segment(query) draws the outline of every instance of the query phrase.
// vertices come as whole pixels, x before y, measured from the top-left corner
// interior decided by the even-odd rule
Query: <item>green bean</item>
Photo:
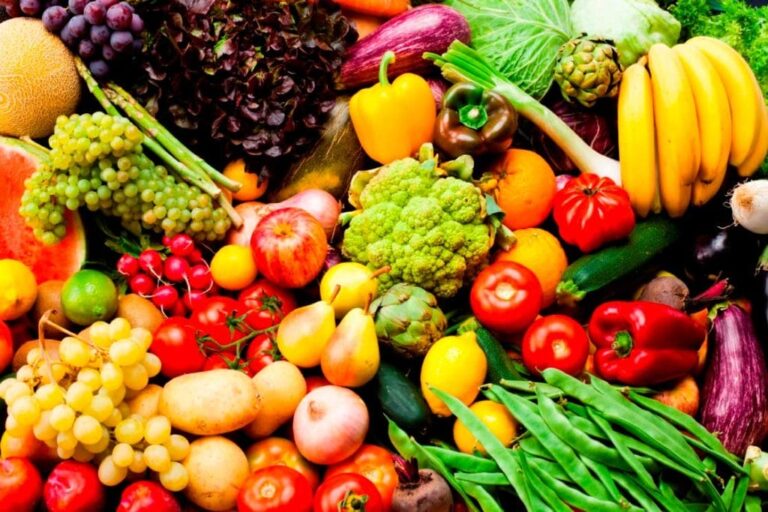
[[[457,480],[464,482],[469,482],[481,485],[490,486],[509,486],[510,484],[506,476],[500,472],[492,472],[472,473],[458,472],[454,475]]]
[[[530,455],[545,459],[554,460],[551,455],[538,440],[534,437],[528,437],[521,440],[517,443],[521,450]]]
[[[668,483],[662,479],[659,483],[659,492],[661,495],[660,499],[665,499],[670,509],[674,512],[678,511],[681,512],[687,512],[687,504],[683,503],[676,495],[673,488]],[[651,494],[659,501],[659,497],[652,493]]]
[[[506,448],[479,418],[461,401],[449,394],[436,388],[430,388],[433,392],[464,425],[473,435],[495,461],[499,468],[505,475],[520,496],[522,486],[520,486],[521,477],[518,473],[519,467],[508,452]]]
[[[552,400],[543,395],[537,387],[537,395],[539,412],[541,417],[549,428],[563,441],[569,445],[576,451],[598,462],[615,467],[621,467],[624,461],[618,452],[591,438],[579,429],[575,428]]]
[[[684,436],[686,441],[716,458],[726,465],[736,473],[746,473],[745,469],[737,463],[738,459],[724,448],[720,440],[692,417],[662,403],[656,400],[642,396],[634,391],[629,391],[629,398],[643,408],[662,417],[673,424],[693,435],[695,438]]]
[[[520,455],[520,460],[521,466],[526,476],[531,481],[531,486],[550,507],[556,512],[571,512],[571,510],[558,496],[552,489],[543,483],[536,473],[530,469],[525,454],[521,452]]]
[[[647,512],[661,512],[661,510],[645,490],[642,485],[638,485],[629,475],[622,473],[615,473],[614,477],[617,483],[626,490],[633,499]]]
[[[723,491],[721,497],[726,506],[730,509],[731,502],[733,498],[733,494],[735,489],[736,483],[735,477],[730,477],[728,482]]]
[[[747,494],[749,483],[749,477],[742,476],[739,480],[734,491],[733,498],[731,502],[729,507],[728,512],[740,512],[742,511]]]
[[[544,485],[554,490],[562,500],[574,507],[591,512],[642,512],[642,510],[633,506],[628,507],[607,500],[595,498],[583,493],[576,489],[553,478],[544,471],[538,464],[536,460],[529,460],[529,466],[542,481]]]
[[[748,495],[745,501],[745,512],[762,512],[762,501],[760,497],[752,495]]]
[[[594,478],[569,445],[565,443],[550,430],[538,414],[537,406],[494,385],[493,391],[503,404],[518,421],[524,425],[531,434],[539,440],[544,447],[565,470],[574,482],[586,492],[603,499],[609,499],[608,494],[601,482]]]
[[[637,475],[643,485],[651,489],[657,489],[656,484],[650,474],[637,458],[616,434],[608,422],[593,409],[588,409],[588,413],[592,420],[606,435],[621,456]]]
[[[464,484],[465,491],[471,496],[476,499],[482,511],[483,512],[504,512],[502,508],[496,500],[486,489],[479,485],[469,482],[465,482]]]
[[[608,468],[600,463],[582,455],[581,458],[584,463],[598,478],[606,488],[609,494],[613,500],[621,504],[629,502],[623,497],[613,481],[613,475]]]
[[[452,469],[467,472],[493,472],[498,471],[498,466],[493,460],[482,457],[435,446],[424,446],[425,450],[441,460],[446,466]]]
[[[505,388],[510,390],[530,393],[532,394],[538,391],[544,392],[546,396],[552,398],[563,397],[563,392],[558,388],[545,383],[519,380],[518,381],[504,380],[499,383]]]

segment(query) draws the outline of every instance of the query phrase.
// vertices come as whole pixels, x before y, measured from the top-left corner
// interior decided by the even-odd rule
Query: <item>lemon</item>
[[[106,275],[96,270],[81,270],[70,277],[66,282],[62,290],[61,301],[64,314],[71,321],[79,325],[89,325],[100,320],[109,320],[114,316],[118,306],[118,293],[113,281]]]
[[[35,276],[29,267],[19,261],[12,259],[1,259],[0,264],[0,320],[15,320],[28,312],[33,306],[37,297],[37,284]]]
[[[468,406],[474,401],[485,378],[487,367],[486,355],[477,343],[474,332],[468,332],[458,336],[448,336],[437,341],[428,351],[423,362],[421,372],[421,387],[422,393],[432,412],[439,416],[447,417],[451,415],[450,411],[443,401],[438,398],[429,388],[434,387],[452,395]]]
[[[210,265],[211,275],[215,283],[222,288],[233,291],[243,289],[251,284],[257,276],[257,268],[253,258],[251,248],[237,245],[226,245],[220,249],[214,256]]]
[[[517,423],[508,410],[501,404],[488,400],[474,402],[470,409],[478,418],[504,446],[509,446],[517,436]],[[453,434],[455,443],[460,452],[471,454],[477,451],[485,455],[485,449],[461,421],[457,420],[454,425]]]

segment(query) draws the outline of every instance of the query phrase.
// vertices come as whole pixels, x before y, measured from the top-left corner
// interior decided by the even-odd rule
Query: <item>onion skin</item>
[[[737,224],[754,233],[759,234],[768,234],[768,180],[762,179],[747,182],[737,186],[733,189],[730,201],[734,220]]]
[[[765,436],[768,417],[768,393],[766,387],[767,372],[763,351],[748,313],[735,304],[730,304],[717,313],[713,322],[714,336],[709,364],[706,371],[702,394],[700,421],[710,431],[716,433],[727,450],[742,457],[750,445],[759,445]]]
[[[339,462],[352,455],[363,443],[369,427],[369,415],[365,403],[355,392],[339,386],[327,385],[315,389],[304,397],[294,413],[293,426],[294,439],[299,452],[307,459],[317,464],[328,465]]]

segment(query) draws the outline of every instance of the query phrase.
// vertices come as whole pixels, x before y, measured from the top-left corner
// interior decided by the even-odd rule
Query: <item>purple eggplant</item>
[[[710,359],[705,375],[699,421],[710,431],[716,433],[723,444],[731,452],[742,457],[750,445],[760,444],[765,436],[768,417],[768,373],[761,344],[758,340],[750,315],[736,304],[729,304],[718,311],[713,322],[713,336]]]
[[[753,317],[755,321],[756,327],[761,339],[768,344],[768,248],[766,248],[758,261],[757,270],[754,280],[753,287],[753,293],[751,297],[751,301],[753,308]]]
[[[337,79],[337,89],[353,89],[377,82],[380,61],[384,53],[389,50],[395,52],[396,60],[388,67],[391,78],[406,72],[421,73],[434,69],[434,64],[422,58],[425,52],[443,53],[455,39],[466,43],[470,42],[470,28],[465,18],[457,11],[447,6],[436,4],[427,4],[407,11],[382,24],[378,29],[349,48]]]
[[[728,278],[731,284],[739,291],[746,291],[753,280],[754,272],[754,263],[760,253],[761,245],[760,237],[754,235],[739,226],[731,225],[725,228],[719,228],[717,222],[713,223],[695,232],[690,245],[694,249],[686,256],[685,271],[689,278],[696,284],[695,288],[703,288],[715,281],[724,278]]]

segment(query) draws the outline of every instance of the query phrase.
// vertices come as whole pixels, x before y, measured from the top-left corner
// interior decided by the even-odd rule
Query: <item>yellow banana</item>
[[[747,158],[738,168],[738,174],[743,177],[749,177],[760,168],[768,153],[768,106],[763,102],[763,112],[760,129],[756,141],[750,154]]]
[[[704,53],[695,46],[687,45],[676,45],[673,49],[680,59],[692,89],[697,112],[698,127],[701,144],[701,161],[693,191],[692,202],[698,206],[705,204],[717,193],[725,177],[731,147],[732,133],[730,108],[725,88],[715,68]]]
[[[672,49],[661,43],[652,45],[648,55],[652,86],[661,202],[670,217],[678,217],[684,214],[690,202],[692,194],[692,187],[698,172],[701,151],[698,130],[691,127],[698,127],[696,109],[691,88],[679,57]]]
[[[695,46],[704,52],[716,69],[726,89],[730,106],[732,122],[732,132],[731,153],[728,161],[733,165],[738,167],[742,165],[750,155],[759,133],[761,122],[760,116],[763,102],[755,77],[750,67],[738,52],[722,41],[710,37],[701,36],[690,39],[686,44]]]
[[[657,181],[656,154],[652,87],[650,76],[644,65],[637,63],[631,65],[623,72],[618,101],[618,130],[620,162],[622,185],[629,194],[633,206],[638,216],[645,217],[654,207],[654,203],[659,204],[656,197],[658,192]]]

